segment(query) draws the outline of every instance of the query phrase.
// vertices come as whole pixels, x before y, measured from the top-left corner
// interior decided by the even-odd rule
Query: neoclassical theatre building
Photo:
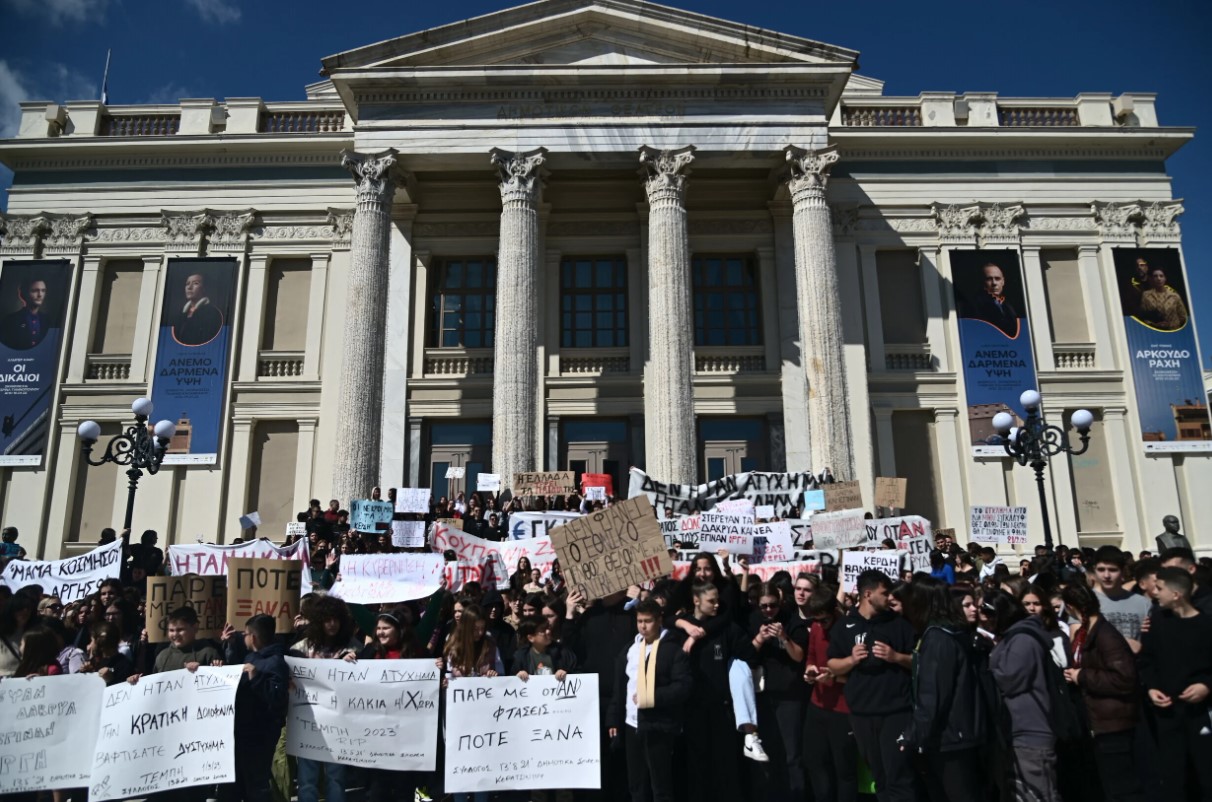
[[[361,498],[373,485],[431,487],[435,497],[475,488],[476,474],[555,469],[608,473],[623,488],[632,464],[665,481],[692,483],[746,470],[823,470],[860,480],[869,504],[877,475],[908,478],[908,509],[965,535],[971,505],[1027,505],[1033,543],[1044,531],[1033,472],[1005,456],[990,422],[999,410],[1024,419],[1019,393],[1037,386],[1047,422],[1063,427],[1079,407],[1095,413],[1087,451],[1051,459],[1046,475],[1052,529],[1063,542],[1151,549],[1163,515],[1175,514],[1200,549],[1212,527],[1212,441],[1167,160],[1194,132],[1161,124],[1152,93],[1011,99],[992,92],[886,97],[879,79],[859,74],[857,51],[636,0],[545,0],[328,56],[305,101],[187,99],[155,107],[25,101],[18,136],[0,143],[0,160],[16,173],[0,236],[0,309],[5,415],[0,518],[47,558],[79,552],[124,516],[127,477],[116,466],[87,467],[75,431],[83,420],[100,422],[103,442],[131,422],[130,400],[147,394],[178,428],[165,467],[140,483],[134,529],[159,529],[163,543],[238,537],[240,514],[259,511],[262,534],[277,538],[310,497]]]

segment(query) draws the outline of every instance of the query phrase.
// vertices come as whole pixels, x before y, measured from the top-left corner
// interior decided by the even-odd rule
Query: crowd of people
[[[121,578],[109,580],[89,599],[65,605],[36,585],[0,592],[0,678],[95,673],[108,683],[137,682],[146,674],[211,665],[243,665],[236,705],[236,784],[165,792],[172,802],[200,802],[207,798],[344,802],[349,789],[362,788],[373,802],[442,794],[442,745],[435,731],[436,772],[368,770],[285,755],[282,737],[290,681],[283,655],[336,660],[425,658],[440,666],[445,688],[465,677],[597,674],[600,697],[601,790],[534,792],[534,798],[625,800],[855,800],[866,792],[884,800],[1212,800],[1212,562],[1182,547],[1133,555],[1117,547],[1036,549],[1013,569],[993,548],[937,537],[929,573],[863,571],[846,593],[834,564],[794,576],[784,570],[758,582],[746,561],[723,553],[695,553],[688,575],[590,600],[563,583],[557,564],[546,576],[521,559],[503,590],[470,582],[459,589],[370,609],[318,591],[304,596],[293,633],[278,636],[266,615],[227,624],[220,638],[199,640],[197,614],[186,606],[169,614],[166,644],[150,644],[143,620],[146,576],[163,570],[164,556],[152,531],[128,548]],[[315,503],[301,516],[321,588],[339,580],[341,554],[394,551],[389,534],[353,532],[339,502]],[[525,507],[584,510],[592,506],[577,495],[507,505],[475,495],[437,501],[427,519],[459,518],[465,531],[503,538],[511,513]],[[455,794],[455,800],[530,800],[531,791]],[[4,559],[21,559],[16,532],[5,531]],[[55,791],[56,802],[84,794]]]

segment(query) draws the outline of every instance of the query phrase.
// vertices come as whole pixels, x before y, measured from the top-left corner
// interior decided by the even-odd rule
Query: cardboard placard
[[[867,534],[865,524],[864,511],[860,509],[850,509],[831,512],[819,512],[814,514],[811,520],[811,530],[814,548],[821,550],[832,550],[852,548],[860,546],[866,542]]]
[[[231,558],[228,563],[227,620],[240,629],[251,616],[263,613],[275,618],[277,634],[292,632],[300,603],[303,563],[299,561],[287,561],[258,558]]]
[[[864,509],[860,485],[856,480],[847,482],[840,482],[824,485],[825,507],[826,511],[833,511],[859,509]]]
[[[188,574],[168,576],[149,576],[147,580],[146,627],[150,644],[168,642],[167,632],[168,616],[180,607],[191,607],[196,611],[199,621],[199,628],[196,637],[200,639],[212,638],[218,640],[227,621],[227,581],[225,576],[203,576]]]
[[[465,467],[456,467],[452,466],[447,468],[445,475],[445,479],[465,479]]]
[[[633,585],[668,575],[672,570],[672,564],[650,502],[644,497],[636,497],[582,517],[550,530],[550,536],[555,547],[568,586],[582,592],[588,600],[604,597]]]
[[[877,477],[875,481],[875,505],[879,507],[901,509],[906,505],[907,479],[899,478]]]
[[[463,520],[459,518],[440,518],[435,521],[448,527],[462,531],[464,529]]]
[[[429,514],[430,508],[431,488],[396,488],[396,496],[395,511],[400,513]]]
[[[577,492],[574,471],[553,471],[551,472],[537,472],[515,473],[513,477],[512,491],[514,496],[533,496],[564,495]]]

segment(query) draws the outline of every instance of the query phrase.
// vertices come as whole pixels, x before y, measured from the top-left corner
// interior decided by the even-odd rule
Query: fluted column
[[[342,164],[353,176],[356,186],[356,208],[352,226],[350,260],[342,358],[344,379],[340,382],[336,444],[333,472],[333,497],[347,504],[352,499],[368,497],[371,489],[379,483],[379,469],[389,257],[389,232],[397,162],[395,149],[373,154],[342,151]]]
[[[792,201],[797,299],[802,356],[808,383],[808,436],[813,470],[819,471],[828,465],[836,477],[847,480],[855,478],[855,462],[851,436],[851,424],[838,277],[830,212],[825,197],[829,167],[839,159],[835,149],[809,151],[791,145],[784,152],[790,169],[787,181]]]
[[[659,481],[686,484],[697,484],[696,432],[693,399],[693,374],[694,366],[691,261],[684,199],[687,167],[693,160],[693,146],[665,152],[642,146],[640,154],[649,206],[648,237],[649,359],[645,382],[646,471]]]
[[[539,148],[525,153],[513,153],[497,149],[491,150],[491,162],[498,169],[502,202],[497,270],[494,342],[493,430],[493,472],[501,475],[506,486],[511,485],[514,473],[535,471],[535,435],[538,382],[537,339],[540,263],[538,212],[542,168],[547,150]]]

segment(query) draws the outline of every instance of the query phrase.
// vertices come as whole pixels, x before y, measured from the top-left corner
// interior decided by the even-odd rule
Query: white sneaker
[[[769,758],[764,750],[759,736],[755,733],[745,735],[744,742],[743,755],[748,758],[761,763],[769,762]]]

